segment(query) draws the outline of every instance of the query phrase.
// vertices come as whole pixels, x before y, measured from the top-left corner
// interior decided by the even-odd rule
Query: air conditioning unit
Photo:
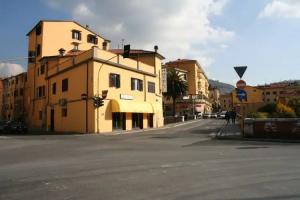
[[[59,99],[59,104],[61,107],[65,107],[67,104],[67,99]]]

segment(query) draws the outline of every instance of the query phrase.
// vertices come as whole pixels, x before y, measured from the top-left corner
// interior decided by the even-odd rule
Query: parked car
[[[0,133],[3,133],[5,128],[6,122],[4,121],[0,121]]]
[[[205,113],[203,116],[204,119],[209,118],[211,118],[211,114],[209,113]]]
[[[4,131],[10,133],[26,133],[28,129],[27,130],[27,126],[22,122],[18,121],[8,121],[4,126]]]
[[[202,118],[203,117],[203,113],[202,112],[198,112],[200,113],[197,113],[197,118]]]
[[[210,117],[211,118],[217,118],[217,113],[212,113]]]
[[[217,118],[220,119],[225,119],[225,115],[227,111],[223,111],[219,113],[218,114]]]

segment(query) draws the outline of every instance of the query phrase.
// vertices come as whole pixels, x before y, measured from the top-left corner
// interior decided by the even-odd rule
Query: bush
[[[275,112],[276,110],[276,104],[274,103],[269,103],[271,104],[266,104],[266,105],[258,109],[258,112],[262,112],[269,113],[270,114]]]
[[[276,103],[278,104],[271,103],[273,104],[268,104],[258,109],[258,112],[254,113],[252,113],[252,117],[255,118],[293,118],[297,117],[296,113],[295,113],[294,109],[289,106],[285,105],[281,103]]]
[[[278,103],[276,106],[276,110],[274,114],[273,112],[274,117],[283,118],[293,118],[297,117],[295,111],[290,107],[281,103]]]
[[[269,114],[265,112],[252,112],[254,113],[249,113],[247,116],[247,117],[252,118],[260,118],[265,119],[269,117]]]

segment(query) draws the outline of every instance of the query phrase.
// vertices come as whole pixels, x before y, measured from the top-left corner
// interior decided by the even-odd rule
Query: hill
[[[233,85],[221,82],[217,80],[213,80],[209,79],[209,83],[210,85],[219,89],[221,94],[224,94],[229,93],[236,88]]]

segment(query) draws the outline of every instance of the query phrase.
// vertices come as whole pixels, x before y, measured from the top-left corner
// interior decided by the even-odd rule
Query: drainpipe
[[[89,62],[87,62],[86,69],[86,92],[87,96],[86,101],[86,133],[88,133],[88,100],[89,96],[88,85],[89,79],[88,81],[89,69]]]

